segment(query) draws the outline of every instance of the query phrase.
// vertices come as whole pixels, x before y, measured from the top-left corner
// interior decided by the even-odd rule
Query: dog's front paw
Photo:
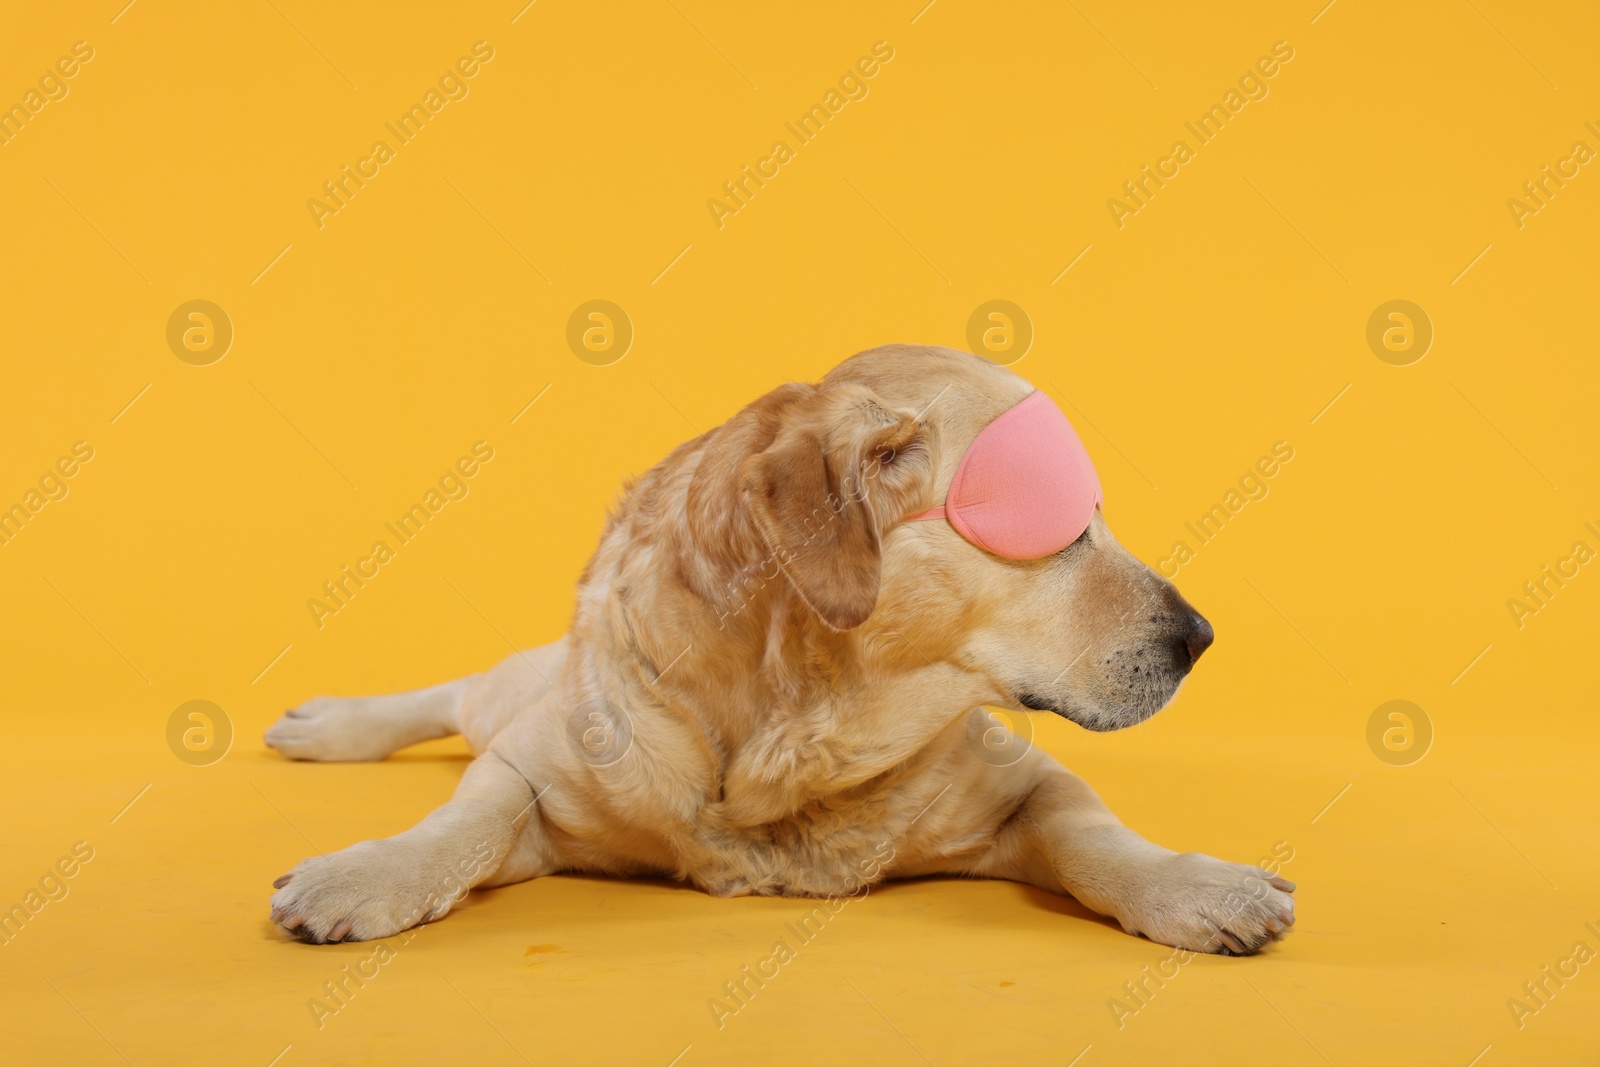
[[[449,878],[430,881],[426,861],[408,841],[391,839],[362,842],[333,854],[307,859],[275,881],[270,920],[301,940],[316,943],[371,940],[390,936],[425,921],[441,917],[467,891],[465,880]]]
[[[1295,922],[1293,892],[1296,885],[1259,867],[1228,862],[1201,853],[1183,853],[1164,858],[1140,888],[1126,915],[1117,917],[1127,931],[1158,942],[1191,951],[1229,955],[1248,955],[1285,936]]]
[[[394,716],[379,714],[369,699],[317,697],[286,712],[264,733],[265,744],[292,759],[323,761],[377,761],[409,742],[404,738],[404,724]]]

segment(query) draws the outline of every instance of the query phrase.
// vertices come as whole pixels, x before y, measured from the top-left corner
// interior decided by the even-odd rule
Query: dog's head
[[[1077,541],[1039,559],[1011,559],[979,548],[945,522],[906,522],[906,516],[944,501],[963,456],[984,428],[1034,392],[1029,382],[979,357],[943,348],[892,346],[865,352],[840,365],[814,390],[787,406],[769,445],[742,461],[741,476],[747,510],[798,598],[831,630],[855,632],[869,671],[872,658],[955,671],[978,684],[982,703],[1055,712],[1093,731],[1113,730],[1140,722],[1164,706],[1213,638],[1212,628],[1167,581],[1126,551],[1113,537],[1097,507]]]

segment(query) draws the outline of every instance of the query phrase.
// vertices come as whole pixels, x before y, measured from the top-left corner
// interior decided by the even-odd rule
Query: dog
[[[940,875],[1008,879],[1070,896],[1133,934],[1189,951],[1242,956],[1283,938],[1294,922],[1293,884],[1261,868],[1159,847],[1124,826],[1085,783],[1044,753],[1003,730],[985,706],[1052,712],[1095,732],[1139,724],[1166,704],[1214,637],[1212,627],[1166,580],[1115,541],[1100,511],[1099,480],[1063,414],[1019,375],[976,355],[938,347],[891,345],[853,355],[815,384],[786,383],[674,452],[627,488],[579,582],[571,631],[550,645],[513,656],[484,673],[406,694],[352,699],[319,697],[289,711],[266,732],[265,744],[293,760],[376,760],[415,742],[460,732],[475,754],[451,800],[408,831],[306,860],[273,882],[271,921],[309,943],[378,939],[444,915],[472,886],[500,886],[562,871],[677,878],[715,895],[847,896],[887,879]]]

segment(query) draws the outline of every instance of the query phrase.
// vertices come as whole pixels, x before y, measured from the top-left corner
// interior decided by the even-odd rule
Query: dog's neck
[[[740,463],[771,441],[772,423],[764,413],[748,411],[680,450],[677,460],[652,470],[627,494],[592,566],[592,579],[624,588],[625,621],[579,608],[584,628],[623,656],[642,657],[639,672],[659,698],[699,721],[716,741],[721,800],[714,785],[709,798],[729,825],[752,826],[781,820],[824,798],[854,790],[905,765],[955,719],[986,699],[987,687],[926,639],[914,640],[879,612],[851,631],[830,630],[796,592],[740,499]],[[648,524],[654,551],[667,557],[647,561],[627,558],[626,546],[639,544],[637,525]],[[929,692],[942,694],[935,707],[926,700]]]
[[[752,826],[781,820],[817,802],[851,792],[908,764],[948,725],[985,699],[986,687],[924,639],[914,642],[889,619],[872,618],[855,630],[840,632],[827,627],[792,588],[770,551],[746,520],[724,518],[722,547],[740,546],[742,553],[724,555],[715,578],[724,599],[708,604],[701,640],[708,652],[695,668],[677,677],[676,685],[714,678],[694,695],[702,704],[725,711],[714,726],[723,745],[721,817],[731,825]],[[705,534],[714,524],[697,525],[686,511],[684,536],[699,539],[688,555],[698,563],[714,557]],[[930,691],[942,694],[936,703],[927,700]]]

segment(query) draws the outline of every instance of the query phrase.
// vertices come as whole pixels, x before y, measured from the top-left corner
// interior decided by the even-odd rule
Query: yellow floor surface
[[[219,765],[191,769],[126,727],[63,748],[48,730],[16,733],[6,769],[10,893],[84,840],[92,858],[3,951],[8,1061],[23,1063],[319,1063],[1069,1063],[1223,1062],[1248,1055],[1273,1064],[1424,1064],[1593,1062],[1600,978],[1571,960],[1575,942],[1600,947],[1599,862],[1588,833],[1600,815],[1589,770],[1550,771],[1524,760],[1374,769],[1312,746],[1248,737],[1173,747],[1142,739],[1096,746],[1049,722],[1040,734],[1094,782],[1124,817],[1160,841],[1243,860],[1290,857],[1280,869],[1298,883],[1299,921],[1291,938],[1257,957],[1172,960],[1170,950],[1128,936],[1069,901],[1012,883],[940,880],[888,885],[801,929],[810,907],[785,899],[718,900],[676,885],[562,877],[476,894],[443,921],[384,942],[315,947],[289,942],[265,921],[270,879],[306,854],[405,828],[448,796],[466,755],[457,743],[436,742],[379,765],[289,765],[248,737]],[[761,987],[745,978],[783,940],[795,954]],[[1513,1013],[1510,998],[1537,1008],[1522,983],[1544,981],[1553,994],[1537,1012]],[[1543,968],[1578,970],[1561,988]],[[727,996],[727,982],[746,982],[740,1001]]]
[[[1600,1061],[1600,725],[1594,698],[1600,550],[1595,294],[1600,275],[1600,17],[1592,4],[1480,1],[1187,4],[905,2],[784,6],[704,0],[406,4],[101,2],[8,10],[1,35],[0,260],[0,928],[0,1064],[120,1064],[1050,1064],[1565,1065]],[[1061,403],[1099,466],[1111,528],[1211,618],[1219,638],[1170,708],[1134,730],[1095,736],[1048,716],[1018,720],[1139,830],[1167,846],[1274,863],[1301,887],[1294,935],[1255,958],[1175,961],[1069,901],[1014,884],[943,880],[881,886],[799,937],[808,906],[793,900],[716,900],[680,886],[559,877],[474,895],[444,921],[385,943],[306,947],[268,925],[270,881],[305,856],[407,828],[448,796],[467,759],[459,740],[436,741],[374,766],[293,765],[263,748],[260,734],[282,710],[314,695],[394,692],[464,675],[564,631],[576,581],[621,482],[784,380],[813,380],[849,353],[891,340],[970,346],[1012,366]],[[339,601],[324,591],[431,492],[428,526]],[[782,940],[795,955],[759,987],[745,977]],[[465,483],[445,477],[479,443],[493,454]]]

